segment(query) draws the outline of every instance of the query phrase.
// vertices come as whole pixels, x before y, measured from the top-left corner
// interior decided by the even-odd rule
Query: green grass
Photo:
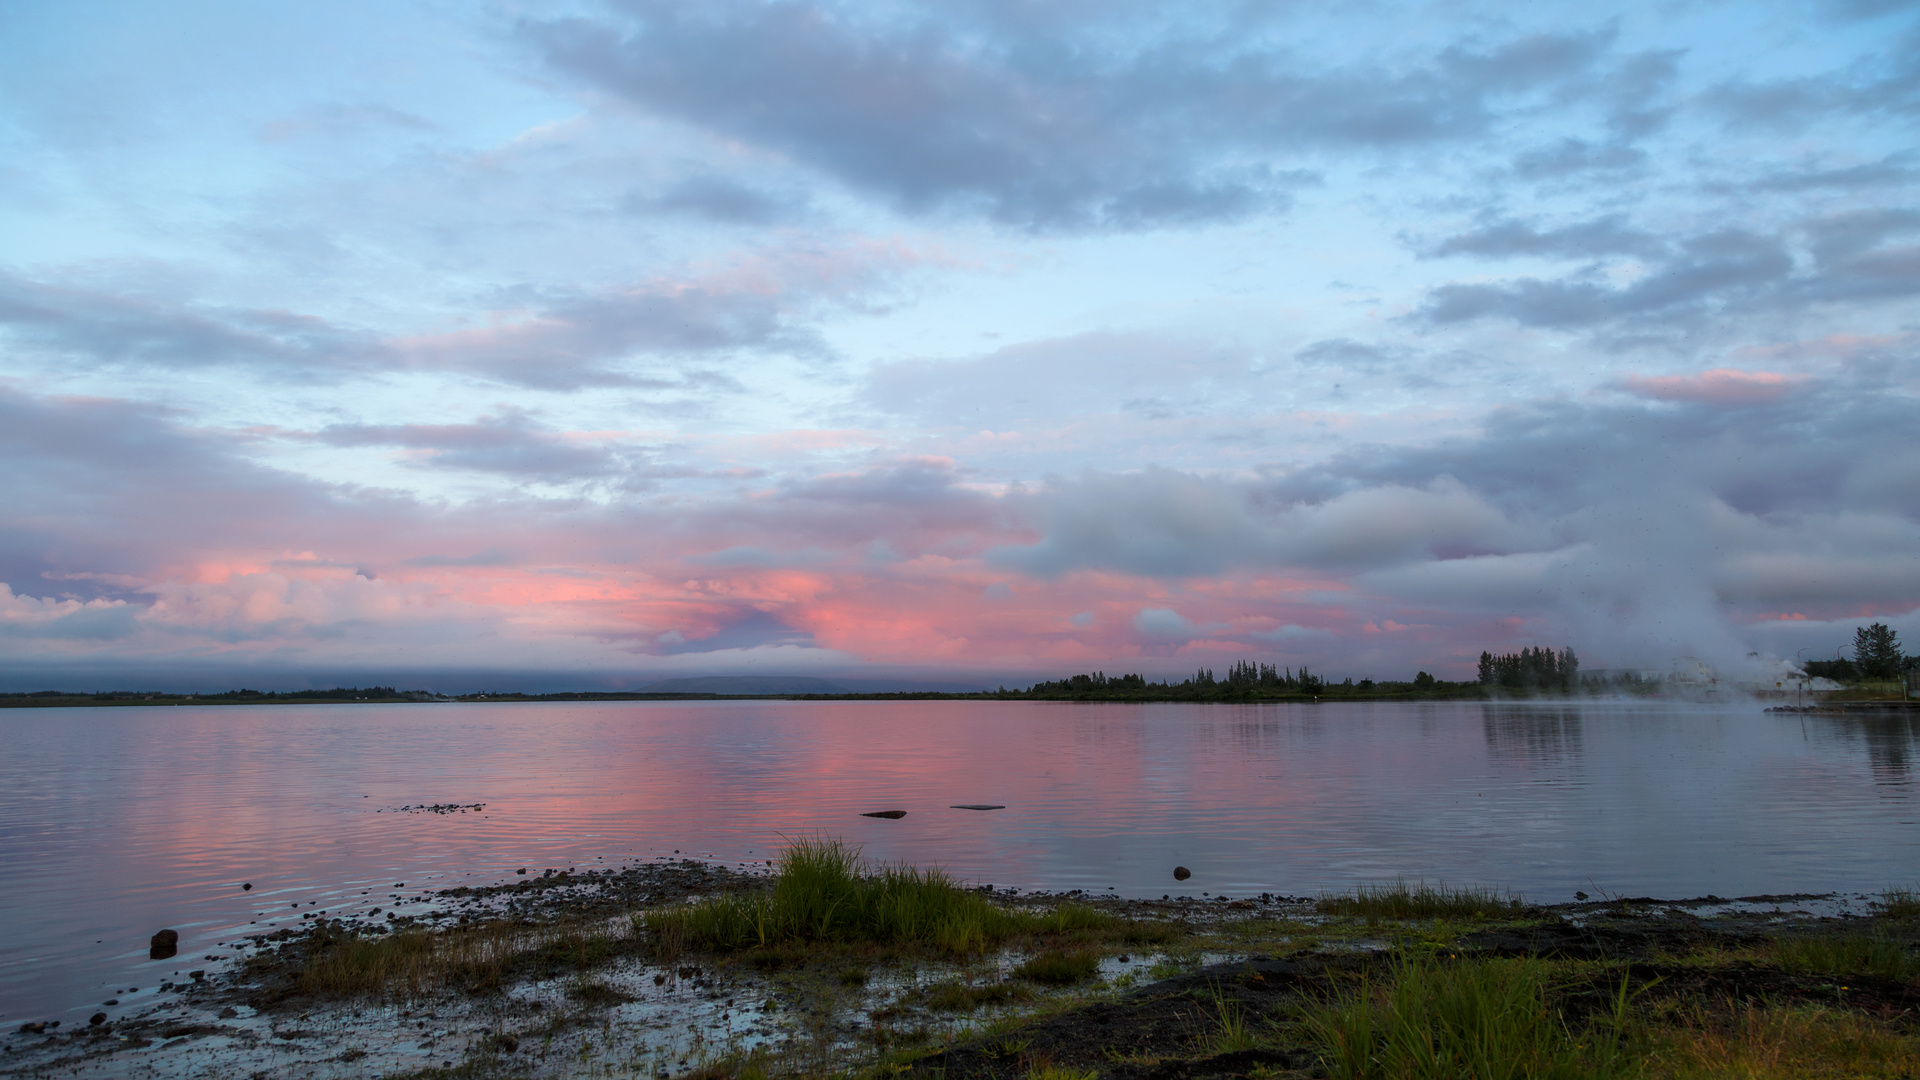
[[[1559,991],[1551,982],[1552,966],[1532,958],[1452,962],[1402,957],[1395,961],[1384,986],[1367,982],[1305,1010],[1302,1027],[1321,1050],[1323,1064],[1337,1080],[1522,1080],[1567,1080],[1619,1076],[1633,1071],[1627,1046],[1631,999],[1624,982],[1608,1008],[1588,1020],[1577,1033],[1558,1008]]]
[[[1838,976],[1851,975],[1870,975],[1895,981],[1910,982],[1920,977],[1920,963],[1904,943],[1890,938],[1867,935],[1817,936],[1777,939],[1773,947],[1774,960],[1785,970]]]
[[[1896,887],[1885,890],[1877,906],[1884,915],[1897,918],[1911,918],[1920,915],[1920,891],[1904,887]]]
[[[1015,977],[1050,985],[1066,985],[1086,980],[1099,972],[1099,954],[1086,950],[1070,951],[1049,951],[1033,956],[1012,971]]]
[[[1525,911],[1526,905],[1518,895],[1501,893],[1491,888],[1430,886],[1423,882],[1414,884],[1399,881],[1389,884],[1362,886],[1350,894],[1322,896],[1316,903],[1316,910],[1323,914],[1378,920],[1450,919],[1475,920],[1515,915]]]
[[[598,928],[574,922],[532,929],[503,921],[444,931],[410,930],[384,936],[316,935],[295,985],[300,992],[322,997],[369,996],[393,999],[418,998],[448,987],[474,993],[498,989],[512,972],[577,970],[583,972],[616,955],[621,945]]]
[[[1082,905],[1065,905],[1040,914],[1004,908],[963,887],[937,869],[862,865],[857,850],[836,839],[796,841],[782,854],[769,891],[714,898],[694,904],[646,912],[636,916],[660,952],[671,955],[684,948],[713,951],[774,950],[816,943],[867,943],[885,946],[918,946],[956,955],[980,954],[1015,937],[1031,936],[1147,942],[1175,932],[1154,924],[1128,922]]]
[[[998,1005],[1033,999],[1032,991],[1016,984],[999,983],[982,986],[971,986],[958,983],[943,983],[928,988],[925,992],[925,1000],[928,1008],[938,1011],[957,1012],[969,1012],[986,1005]]]

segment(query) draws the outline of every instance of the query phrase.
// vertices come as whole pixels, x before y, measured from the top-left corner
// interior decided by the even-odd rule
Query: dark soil
[[[1324,1076],[1316,1051],[1275,1021],[1303,1003],[1324,1000],[1331,989],[1363,973],[1382,973],[1391,956],[1381,952],[1314,952],[1218,964],[1138,989],[1122,998],[1036,1019],[1024,1025],[952,1046],[912,1062],[911,1074],[948,1080],[1020,1080],[1038,1066],[1097,1071],[1102,1080],[1146,1080],[1284,1074]],[[1615,961],[1607,980],[1625,977],[1641,1006],[1676,1000],[1722,1008],[1738,1004],[1813,1004],[1849,1010],[1920,1031],[1920,987],[1866,975],[1844,976],[1795,973],[1745,959],[1705,965],[1680,962],[1682,958],[1712,950],[1745,950],[1786,933],[1881,932],[1912,939],[1920,928],[1871,919],[1820,920],[1784,929],[1757,919],[1704,920],[1677,909],[1654,914],[1591,918],[1579,926],[1556,912],[1534,911],[1545,921],[1491,928],[1464,936],[1454,957],[1531,957]],[[1564,987],[1561,1005],[1571,1023],[1606,1007],[1618,983]],[[1219,1052],[1222,1006],[1238,1010],[1259,1037],[1259,1048]]]

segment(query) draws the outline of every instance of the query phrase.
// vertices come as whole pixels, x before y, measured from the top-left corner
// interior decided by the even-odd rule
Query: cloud
[[[891,241],[857,241],[833,247],[783,249],[748,254],[713,265],[606,290],[502,290],[483,327],[388,335],[306,314],[219,306],[34,281],[0,272],[0,341],[61,366],[144,367],[179,370],[222,366],[248,369],[274,379],[319,382],[402,371],[447,372],[553,391],[616,385],[656,390],[740,391],[743,386],[713,366],[740,352],[774,352],[818,357],[828,352],[810,322],[821,313],[882,305],[905,274],[946,261],[944,255]]]
[[[691,8],[648,0],[627,0],[614,17],[528,21],[521,32],[552,68],[625,101],[808,165],[910,213],[964,213],[1031,230],[1137,229],[1233,219],[1286,207],[1292,190],[1315,179],[1314,171],[1270,164],[1328,148],[1389,150],[1482,138],[1498,126],[1503,110],[1528,95],[1579,84],[1594,74],[1612,41],[1609,33],[1524,35],[1487,46],[1460,42],[1407,62],[1315,63],[1278,43],[1285,35],[1232,25],[1233,17],[1198,14],[1180,37],[1138,35],[1121,7],[1090,20],[1061,20],[1040,31],[1008,8],[953,6],[860,14],[813,4],[725,2]],[[1617,76],[1622,86],[1644,81],[1631,61]]]
[[[1430,258],[1465,255],[1493,258],[1537,257],[1586,260],[1610,255],[1659,256],[1666,252],[1666,243],[1650,233],[1630,227],[1625,216],[1619,214],[1545,230],[1532,223],[1510,219],[1495,220],[1467,232],[1448,237],[1421,254]]]
[[[1723,310],[1783,291],[1793,269],[1793,257],[1780,238],[1731,229],[1688,238],[1666,259],[1650,267],[1647,274],[1620,286],[1587,274],[1558,279],[1523,278],[1501,283],[1442,285],[1431,290],[1421,315],[1434,323],[1445,324],[1489,318],[1508,319],[1525,326],[1559,329],[1579,329],[1631,318],[1671,322]]]
[[[793,219],[806,211],[803,202],[792,197],[768,192],[716,175],[698,175],[681,179],[655,195],[633,194],[624,204],[629,211],[681,215],[726,225],[763,226]]]
[[[1764,372],[1747,372],[1731,369],[1717,369],[1691,376],[1628,376],[1616,385],[1625,392],[1652,400],[1701,403],[1732,407],[1772,404],[1793,391],[1802,380],[1779,374]]]

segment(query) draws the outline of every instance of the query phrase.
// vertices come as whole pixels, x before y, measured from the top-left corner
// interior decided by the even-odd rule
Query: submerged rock
[[[1184,866],[1176,866],[1173,871],[1173,875],[1176,880],[1184,881],[1188,879],[1192,876],[1191,870]]]
[[[949,808],[972,810],[977,811],[986,811],[1006,808],[1003,804],[957,804]]]
[[[903,810],[885,810],[887,811],[869,812],[865,812],[861,816],[894,820],[900,819],[905,817],[907,812]]]
[[[179,933],[172,929],[162,929],[153,935],[150,941],[150,960],[162,960],[171,958],[178,952]]]

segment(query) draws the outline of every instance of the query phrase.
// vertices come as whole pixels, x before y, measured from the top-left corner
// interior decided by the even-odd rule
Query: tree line
[[[1904,654],[1897,632],[1878,622],[1869,626],[1857,627],[1852,645],[1852,657],[1840,657],[1830,660],[1815,660],[1804,664],[1808,676],[1828,678],[1840,682],[1853,682],[1897,679],[1910,670],[1920,668],[1920,655],[1910,656]]]
[[[1573,690],[1578,682],[1579,660],[1570,647],[1557,651],[1543,647],[1527,647],[1518,652],[1497,655],[1484,651],[1479,655],[1478,680],[1481,684],[1509,689],[1546,689]]]

